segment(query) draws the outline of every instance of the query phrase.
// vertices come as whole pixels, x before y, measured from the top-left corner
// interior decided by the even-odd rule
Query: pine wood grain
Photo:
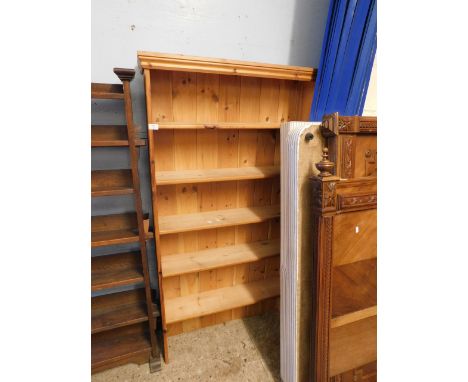
[[[279,237],[278,213],[250,215],[251,211],[275,209],[279,202],[279,133],[280,123],[286,120],[297,119],[301,110],[302,81],[279,79],[282,77],[248,76],[242,74],[197,70],[178,59],[176,66],[164,67],[148,65],[145,69],[148,80],[147,92],[148,122],[158,124],[158,130],[149,130],[153,171],[152,176],[153,202],[160,246],[158,253],[162,263],[172,256],[187,257],[191,254],[206,251],[229,251],[230,247]],[[183,298],[248,283],[249,279],[277,277],[277,262],[258,260],[242,264],[220,263],[217,267],[202,268],[189,273],[173,274],[162,279],[162,294]],[[167,324],[167,333],[171,335],[250,314],[256,309],[261,312],[277,304],[258,302],[256,308],[237,307]]]
[[[171,323],[218,312],[229,309],[253,304],[264,299],[279,295],[279,281],[276,277],[271,279],[263,280],[234,286],[225,288],[215,289],[188,296],[171,299],[167,299],[166,304],[167,322]]]
[[[257,261],[267,257],[274,256],[279,254],[279,240],[272,240],[270,241],[265,241],[235,245],[218,248],[213,248],[195,252],[189,252],[173,255],[164,256],[162,260],[162,271],[163,277],[167,277],[177,275],[230,266],[245,263]]]
[[[203,120],[199,123],[170,122],[158,122],[158,129],[166,129],[201,130],[240,130],[279,129],[281,124],[278,122],[258,122],[254,121],[250,122],[211,122],[210,124],[209,120]]]
[[[199,183],[218,182],[239,180],[261,179],[278,176],[281,169],[277,166],[265,166],[263,167],[243,167],[202,169],[173,171],[160,171],[156,173],[158,185],[166,185],[190,183]]]
[[[316,69],[305,67],[291,66],[253,62],[191,56],[176,54],[155,53],[151,52],[139,51],[138,53],[139,65],[145,69],[157,69],[203,73],[226,74],[244,76],[294,80],[309,81],[316,75]]]
[[[264,221],[279,216],[279,205],[272,206],[256,207],[220,210],[188,214],[183,214],[164,216],[160,217],[160,235],[183,232],[196,231],[207,229],[255,223]]]

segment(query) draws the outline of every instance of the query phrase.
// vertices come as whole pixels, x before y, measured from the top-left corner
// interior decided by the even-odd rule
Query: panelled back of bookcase
[[[280,225],[279,215],[280,193],[279,171],[280,159],[280,123],[292,120],[308,120],[314,87],[311,68],[309,80],[292,80],[280,78],[265,78],[260,76],[235,75],[155,68],[142,66],[144,70],[148,116],[154,214],[157,234],[158,261],[161,276],[162,302],[164,337],[251,315],[256,315],[279,307],[279,251],[274,255],[235,264],[230,259],[224,266],[219,258],[232,256],[225,250],[241,244],[265,241],[265,247],[276,241],[279,249]],[[173,302],[180,297],[195,295],[208,291],[269,279],[278,280],[277,293],[265,294],[269,297],[253,304],[240,301],[235,308],[210,313],[205,310],[201,315],[175,322],[167,318]],[[169,257],[189,253],[195,256],[201,251],[220,248],[216,267],[197,271],[165,274],[165,265]],[[215,228],[197,227],[178,229],[176,217],[180,215],[180,225],[209,211],[216,211],[213,219]],[[203,172],[203,179],[191,180],[190,175],[195,171]],[[223,216],[223,210],[239,211],[239,216]],[[244,217],[242,208],[252,208],[253,217]],[[212,178],[205,174],[211,174],[209,170],[223,169]],[[233,223],[219,225],[217,220],[232,219]],[[169,219],[175,228],[163,230]],[[271,290],[271,286],[260,286],[261,291]],[[191,307],[179,307],[184,311],[183,318]],[[262,175],[248,175],[258,170]]]

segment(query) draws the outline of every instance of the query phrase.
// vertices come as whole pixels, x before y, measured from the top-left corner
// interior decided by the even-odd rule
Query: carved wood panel
[[[358,211],[336,215],[334,221],[333,246],[333,265],[337,266],[377,257],[377,212],[375,208],[370,210]]]
[[[352,135],[346,135],[341,138],[341,156],[340,160],[341,164],[341,171],[340,176],[346,179],[353,178],[355,173],[356,151],[356,137]]]
[[[377,140],[375,135],[360,135],[356,136],[355,159],[355,166],[354,177],[377,176]]]

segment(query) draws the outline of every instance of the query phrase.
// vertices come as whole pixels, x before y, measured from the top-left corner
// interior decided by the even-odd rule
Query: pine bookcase
[[[239,318],[260,314],[279,308],[280,241],[280,123],[293,120],[308,120],[314,89],[316,70],[311,68],[157,53],[139,52],[138,57],[145,81],[149,150],[156,248],[160,291],[164,360],[169,361],[167,341],[170,336]]]

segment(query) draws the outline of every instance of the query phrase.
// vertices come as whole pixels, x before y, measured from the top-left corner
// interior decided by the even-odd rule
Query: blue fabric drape
[[[331,0],[329,10],[315,90],[310,117],[310,121],[320,121],[325,114],[337,112],[343,115],[361,115],[363,110],[377,45],[377,7],[376,0]]]

